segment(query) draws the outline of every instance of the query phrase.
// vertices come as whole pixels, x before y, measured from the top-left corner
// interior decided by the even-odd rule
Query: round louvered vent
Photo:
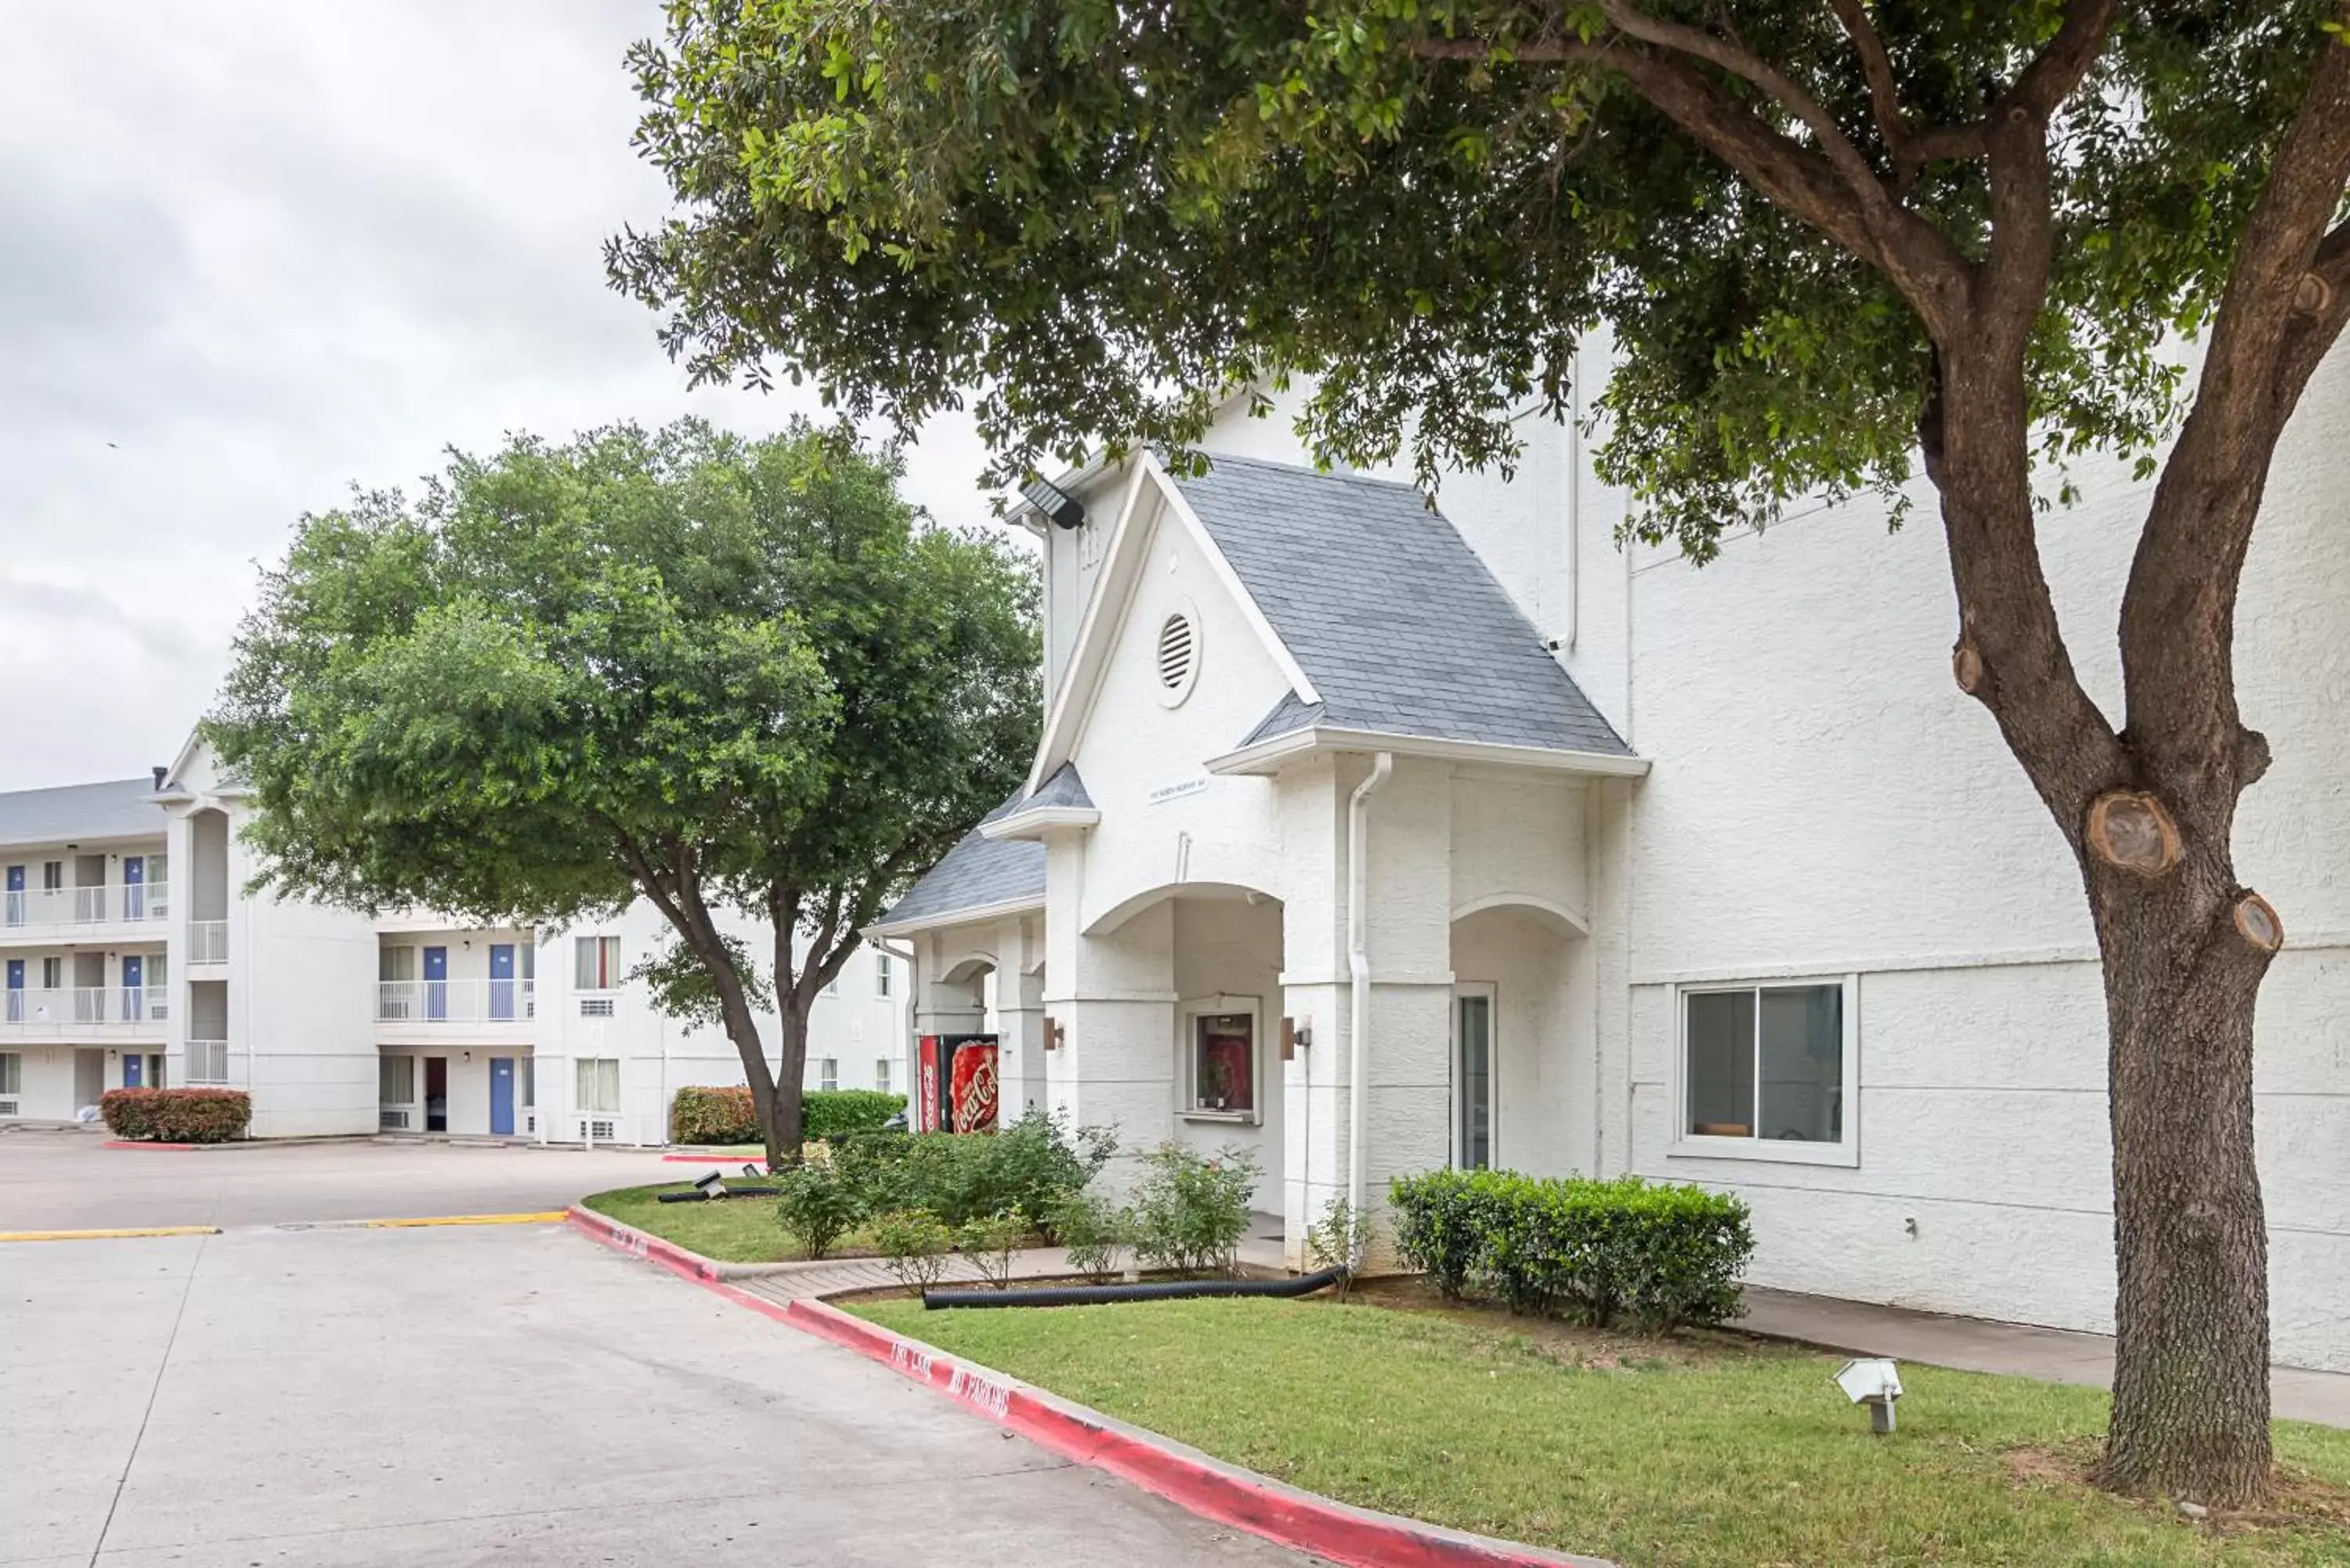
[[[1197,626],[1190,615],[1179,610],[1167,616],[1159,628],[1156,648],[1157,673],[1163,700],[1170,705],[1181,701],[1188,694],[1196,673],[1199,652]]]

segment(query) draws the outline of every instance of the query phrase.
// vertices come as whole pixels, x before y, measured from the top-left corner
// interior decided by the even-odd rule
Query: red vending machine
[[[914,1127],[919,1131],[984,1132],[996,1129],[998,1108],[998,1037],[993,1034],[921,1035],[918,1041],[918,1084],[914,1107]]]

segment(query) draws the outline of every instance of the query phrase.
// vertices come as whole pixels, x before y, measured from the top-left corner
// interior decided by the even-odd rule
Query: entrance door
[[[141,955],[125,954],[120,961],[121,1017],[124,1022],[139,1022],[146,1017],[144,989],[144,961]]]
[[[442,1021],[448,1018],[447,949],[442,947],[425,947],[422,950],[422,975],[428,1021]]]
[[[513,1058],[494,1057],[490,1059],[490,1130],[493,1135],[511,1136],[514,1131],[515,1086],[514,1076],[514,1062]]]
[[[105,1088],[105,1058],[103,1051],[95,1049],[77,1049],[74,1054],[75,1089],[74,1105],[77,1111],[85,1106],[97,1106]]]
[[[123,902],[122,918],[129,920],[146,919],[144,857],[127,856],[122,858]]]
[[[1452,1164],[1456,1168],[1482,1169],[1492,1166],[1494,1119],[1494,992],[1490,985],[1462,986],[1456,991],[1453,1024],[1452,1099],[1453,1105]]]
[[[25,1002],[26,976],[25,961],[19,958],[5,961],[5,1022],[22,1023],[26,1021]]]
[[[27,920],[26,867],[22,865],[10,865],[5,869],[5,922],[12,926],[24,924]]]
[[[143,1086],[143,1057],[136,1054],[126,1054],[122,1059],[123,1087],[135,1088]]]
[[[448,1064],[445,1057],[429,1056],[424,1058],[425,1130],[429,1132],[447,1132],[447,1096]]]
[[[488,1017],[494,1021],[513,1021],[516,1016],[515,1002],[515,946],[508,943],[494,943],[488,949],[489,976]]]

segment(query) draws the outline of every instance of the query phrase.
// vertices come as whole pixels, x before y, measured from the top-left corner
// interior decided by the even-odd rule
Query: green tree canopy
[[[1014,787],[1028,763],[1037,722],[1034,577],[1025,561],[993,539],[929,525],[898,495],[899,455],[807,424],[754,442],[689,420],[653,433],[622,425],[558,446],[524,436],[489,457],[459,456],[417,496],[366,493],[345,509],[307,517],[239,637],[234,668],[207,732],[226,763],[249,780],[262,811],[250,829],[268,886],[364,909],[419,905],[485,922],[556,926],[611,916],[642,896],[660,909],[677,942],[640,969],[671,1011],[723,1025],[739,1049],[775,1155],[796,1153],[807,1012],[885,902]],[[780,1023],[772,1066],[757,1016],[772,1005]]]
[[[636,49],[643,151],[665,172],[682,211],[609,247],[614,281],[667,312],[666,340],[699,378],[814,376],[851,410],[916,421],[972,396],[1004,478],[1104,443],[1191,443],[1231,389],[1310,375],[1302,431],[1322,457],[1373,464],[1407,452],[1421,476],[1512,460],[1514,409],[1564,410],[1585,336],[1605,328],[1598,470],[1631,492],[1633,530],[1706,560],[1727,527],[1772,520],[1791,499],[1877,492],[1899,517],[1918,466],[1938,491],[1960,616],[1953,673],[1992,719],[2079,859],[2105,964],[2111,1044],[2120,1350],[2106,1479],[2129,1488],[2242,1502],[2268,1489],[2266,1246],[2251,1115],[2253,1002],[2282,927],[2234,875],[2235,805],[2268,766],[2268,742],[2241,725],[2232,674],[2237,586],[2276,439],[2350,314],[2350,57],[2346,0],[671,0],[665,36]],[[2035,520],[2064,460],[2090,452],[2160,468],[2117,626],[2127,711],[2108,716],[2080,685],[2041,566]]]

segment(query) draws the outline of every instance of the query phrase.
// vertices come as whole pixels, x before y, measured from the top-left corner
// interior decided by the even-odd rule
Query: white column
[[[993,981],[996,1002],[1002,1119],[1008,1123],[1032,1108],[1046,1108],[1049,1102],[1046,1075],[1047,1054],[1042,1047],[1044,1021],[1042,920],[1035,916],[1007,917],[1001,924],[995,948],[997,966]]]
[[[1135,1158],[1173,1137],[1175,1078],[1172,901],[1162,901],[1130,918],[1115,930],[1089,938],[1078,929],[1078,896],[1084,867],[1085,843],[1074,834],[1055,834],[1048,844],[1046,961],[1041,1004],[1062,1030],[1062,1044],[1047,1055],[1046,1091],[1052,1109],[1065,1111],[1075,1125],[1114,1127],[1122,1153],[1105,1174],[1113,1188],[1131,1179]]]

